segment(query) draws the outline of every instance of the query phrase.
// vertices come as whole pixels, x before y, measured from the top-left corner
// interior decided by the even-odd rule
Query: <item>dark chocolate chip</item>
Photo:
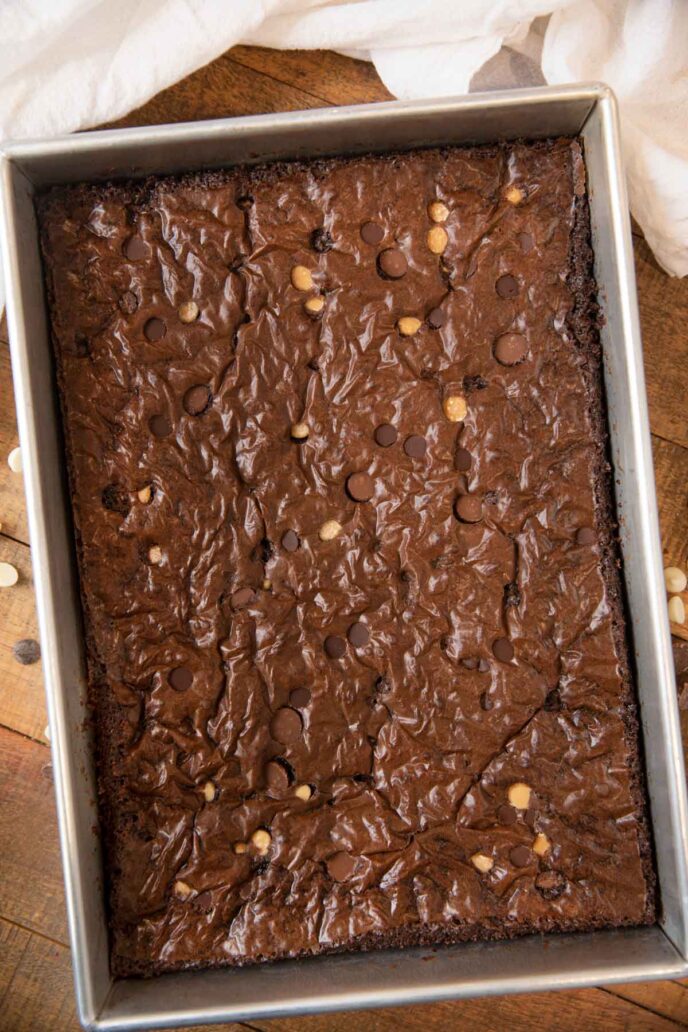
[[[282,535],[281,542],[282,547],[288,552],[295,552],[299,547],[300,541],[298,536],[294,530],[289,529]]]
[[[129,513],[131,507],[130,502],[129,495],[125,488],[117,484],[109,484],[103,490],[101,496],[101,500],[104,507],[108,510],[119,514],[125,516]]]
[[[41,773],[44,778],[48,781],[52,783],[54,781],[52,764],[48,763],[41,767]]]
[[[492,643],[492,649],[493,653],[498,660],[505,663],[510,662],[514,657],[514,648],[510,641],[505,637],[499,637]]]
[[[381,242],[384,237],[384,230],[379,224],[369,221],[362,224],[360,231],[360,235],[364,242],[375,247]]]
[[[502,299],[513,299],[518,296],[519,290],[519,286],[518,282],[514,276],[508,274],[498,277],[495,286],[496,292]]]
[[[341,636],[335,635],[328,635],[324,641],[324,649],[326,654],[329,658],[336,659],[341,658],[344,654],[346,650],[346,645],[345,641]]]
[[[356,868],[357,862],[356,858],[344,851],[340,851],[327,859],[327,869],[330,876],[333,880],[340,882],[345,881],[351,878]]]
[[[126,314],[131,315],[138,309],[138,299],[132,291],[125,291],[118,300],[118,308]]]
[[[365,623],[357,621],[348,628],[347,636],[350,644],[356,648],[364,647],[368,643],[370,636],[369,630]]]
[[[233,592],[230,599],[232,607],[235,609],[240,609],[254,602],[256,597],[254,590],[249,587],[243,587]]]
[[[594,529],[590,527],[580,527],[576,533],[576,543],[580,545],[589,545],[595,543],[597,539],[597,537]]]
[[[482,517],[482,500],[479,495],[471,494],[458,496],[454,504],[454,510],[457,517],[460,521],[468,523],[475,523],[480,521]]]
[[[378,256],[378,269],[381,275],[390,279],[398,279],[403,277],[406,273],[408,268],[408,264],[406,259],[402,252],[394,248],[389,248],[381,252]]]
[[[526,254],[533,250],[534,244],[534,239],[530,233],[524,231],[518,233],[516,238],[520,246],[523,253]]]
[[[23,665],[30,665],[36,662],[40,659],[40,647],[38,642],[33,639],[27,638],[17,641],[12,647],[12,652],[16,661]]]
[[[478,664],[478,668],[479,672],[483,672],[484,673],[490,670],[490,666],[489,662],[485,659],[481,658]]]
[[[515,808],[509,804],[501,804],[497,810],[497,819],[502,825],[509,826],[517,822],[517,812]]]
[[[153,416],[149,420],[149,428],[153,435],[159,438],[162,438],[167,436],[173,431],[170,423],[166,416],[158,414]]]
[[[409,457],[416,458],[422,458],[426,455],[427,445],[425,438],[419,435],[410,435],[405,439],[403,447],[405,452]]]
[[[454,459],[454,466],[457,471],[466,471],[470,468],[472,461],[471,453],[466,449],[462,447],[458,447],[455,452]]]
[[[398,434],[396,428],[390,424],[381,424],[374,430],[374,438],[377,444],[382,447],[388,447],[392,445],[396,442]]]
[[[292,690],[289,697],[289,701],[290,705],[298,709],[304,708],[309,704],[311,697],[311,693],[307,687],[299,687]]]
[[[123,252],[127,260],[136,261],[146,257],[148,250],[147,246],[140,236],[136,235],[131,235],[125,242],[123,246]]]
[[[300,714],[295,710],[290,707],[281,707],[274,715],[270,724],[270,733],[275,740],[283,744],[288,744],[301,736],[303,727]]]
[[[528,349],[527,342],[524,336],[520,334],[512,332],[508,332],[503,334],[496,340],[494,348],[494,355],[496,360],[501,364],[507,366],[512,366],[518,364],[525,358]]]
[[[484,711],[488,711],[492,709],[494,705],[487,692],[484,692],[480,697],[480,706]]]
[[[559,690],[558,688],[553,688],[547,695],[543,707],[546,712],[558,712],[562,710],[563,706]]]
[[[435,329],[441,328],[444,324],[446,320],[446,316],[444,311],[441,307],[436,307],[430,311],[427,317],[427,321],[430,326]]]
[[[367,502],[373,497],[375,489],[375,484],[373,479],[368,473],[358,472],[348,476],[346,483],[346,488],[349,495],[355,502]]]
[[[482,376],[478,374],[464,376],[463,382],[464,390],[469,393],[475,390],[485,390],[488,386],[488,381]]]
[[[199,384],[191,387],[185,392],[183,399],[183,405],[188,414],[195,416],[203,414],[208,408],[211,402],[212,397],[211,392],[208,386]]]
[[[528,866],[532,860],[532,854],[530,849],[524,845],[516,845],[510,852],[509,856],[513,866],[520,868]]]
[[[143,330],[145,337],[152,342],[156,342],[162,339],[166,333],[166,326],[163,320],[157,317],[152,317],[145,322]]]
[[[504,605],[507,607],[514,607],[520,605],[521,601],[521,595],[516,582],[509,582],[505,585],[504,592]]]
[[[329,232],[320,226],[311,233],[310,241],[313,249],[318,253],[325,253],[332,249],[333,245],[333,239]]]
[[[278,761],[274,760],[267,763],[264,773],[266,785],[270,794],[281,796],[285,794],[289,787],[289,775],[283,764]]]
[[[547,870],[538,874],[535,880],[535,887],[545,899],[550,900],[558,898],[565,890],[567,885],[567,881],[564,875],[557,871],[551,870]]]
[[[242,211],[247,211],[253,206],[254,202],[254,198],[250,195],[243,195],[238,197],[235,203]]]
[[[178,691],[185,691],[189,689],[193,682],[193,674],[187,667],[178,667],[172,669],[168,675],[168,682],[172,688]]]

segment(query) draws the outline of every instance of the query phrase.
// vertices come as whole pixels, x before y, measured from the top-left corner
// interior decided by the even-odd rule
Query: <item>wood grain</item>
[[[0,968],[0,1027],[7,1032],[75,1032],[81,1027],[76,1016],[71,966],[68,948],[52,942],[8,922],[0,918],[0,954],[2,961]]]
[[[681,1026],[688,1026],[688,986],[676,981],[663,981],[625,984],[612,987],[607,991],[626,1000],[637,1004],[652,1012],[674,1021]]]

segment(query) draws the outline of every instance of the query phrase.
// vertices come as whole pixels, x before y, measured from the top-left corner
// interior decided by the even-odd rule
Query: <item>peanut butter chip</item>
[[[149,548],[148,553],[148,559],[151,564],[155,565],[159,564],[162,560],[162,550],[158,545],[154,545]]]
[[[174,884],[174,894],[181,899],[186,899],[191,895],[193,890],[187,883],[182,880],[177,880]]]
[[[450,213],[448,208],[442,201],[433,201],[428,206],[428,217],[435,223],[444,223],[448,218]]]
[[[476,869],[481,873],[485,874],[489,872],[495,864],[492,858],[482,853],[478,852],[470,856],[470,859]]]
[[[448,236],[446,230],[441,226],[435,225],[428,231],[427,238],[427,244],[430,251],[434,254],[439,255],[443,253],[447,246],[448,242]]]
[[[417,318],[409,316],[402,316],[397,323],[397,327],[401,335],[408,337],[415,335],[421,327],[421,321]]]
[[[199,312],[198,305],[192,300],[181,303],[178,309],[178,315],[181,322],[187,324],[194,322],[198,318]]]
[[[5,562],[0,562],[0,587],[10,587],[15,585],[18,580],[18,572],[16,568],[10,564]]]
[[[301,784],[296,787],[294,791],[294,795],[302,801],[309,801],[312,795],[312,791],[311,787],[307,784]]]
[[[138,490],[137,493],[138,500],[143,504],[149,504],[152,498],[152,488],[150,485],[146,485],[146,486]]]
[[[214,801],[216,794],[216,786],[212,780],[208,780],[203,787],[203,794],[206,801],[210,802]]]
[[[518,205],[524,200],[525,194],[520,188],[514,185],[510,185],[506,190],[504,196],[509,203],[513,205]]]
[[[247,853],[247,844],[243,842],[238,842],[234,844],[233,850],[235,854],[240,855]]]
[[[309,269],[301,265],[297,265],[292,268],[291,273],[291,282],[295,289],[302,291],[307,291],[313,289],[313,280],[312,275]]]
[[[545,833],[538,833],[535,838],[531,848],[538,856],[544,856],[551,849],[551,844]]]
[[[685,591],[688,584],[688,578],[685,572],[681,569],[677,567],[666,567],[664,570],[664,575],[666,590],[671,594],[677,594]]]
[[[330,541],[335,539],[342,531],[342,525],[337,520],[331,519],[323,523],[319,530],[319,536],[322,541]]]
[[[270,833],[265,829],[259,828],[251,835],[251,842],[261,856],[266,856],[272,841]]]
[[[23,468],[21,451],[20,447],[16,447],[10,451],[8,458],[8,464],[11,471],[18,474],[21,473]]]
[[[443,410],[446,417],[450,422],[459,422],[465,419],[467,412],[467,404],[465,398],[460,395],[448,395],[443,402]]]
[[[507,791],[507,796],[509,801],[512,806],[519,810],[527,810],[531,796],[531,788],[526,784],[521,782],[517,782],[510,785]]]
[[[309,426],[304,422],[298,422],[291,425],[291,437],[295,440],[304,440],[308,438],[309,434]]]
[[[323,298],[319,296],[315,296],[307,299],[304,303],[304,307],[307,313],[311,315],[316,315],[322,312],[325,302]]]
[[[681,596],[677,595],[669,600],[668,607],[668,611],[670,622],[680,626],[685,623],[686,617],[685,605]]]

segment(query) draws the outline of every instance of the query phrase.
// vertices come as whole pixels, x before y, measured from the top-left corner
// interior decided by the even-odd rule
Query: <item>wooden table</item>
[[[22,477],[9,471],[5,459],[17,441],[5,328],[0,330],[0,559],[14,564],[21,575],[17,587],[0,591],[0,1028],[6,1032],[59,1032],[78,1029],[74,1006],[48,747],[41,664],[22,666],[14,659],[10,648],[17,639],[37,636]],[[438,1004],[430,1006],[253,1023],[247,1027],[278,1032],[304,1032],[403,1029],[550,1029],[565,1030],[666,1029],[688,1026],[688,983],[662,982],[526,996]],[[185,120],[388,99],[388,95],[371,66],[326,52],[276,52],[238,46],[118,123],[124,125]],[[663,542],[666,558],[685,568],[688,563],[688,513],[685,506],[688,475],[688,425],[684,403],[688,388],[688,282],[669,279],[659,269],[639,232],[634,239]]]

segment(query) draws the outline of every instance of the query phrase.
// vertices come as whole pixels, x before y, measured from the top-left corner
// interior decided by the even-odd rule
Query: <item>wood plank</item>
[[[11,563],[19,572],[18,584],[9,588],[0,588],[0,724],[31,738],[45,742],[44,731],[47,721],[41,661],[30,665],[22,665],[13,656],[12,647],[19,639],[28,638],[38,639],[34,590],[29,547],[0,535],[0,561]]]
[[[625,984],[608,987],[607,991],[628,1001],[635,1003],[680,1025],[688,1026],[688,988],[676,981],[657,981],[643,983]]]
[[[12,473],[6,461],[11,450],[19,444],[18,437],[8,344],[0,343],[0,398],[3,402],[0,406],[0,522],[2,533],[28,544],[28,533],[23,478],[21,474]]]
[[[48,1029],[52,1032],[77,1032],[80,1026],[76,1015],[70,957],[67,948],[0,919],[0,954],[2,958],[0,981],[0,1003],[1,1027],[9,1032],[37,1032]]]
[[[633,237],[644,353],[644,361],[650,411],[651,428],[654,433],[670,441],[688,448],[688,421],[686,417],[685,399],[688,382],[688,278],[680,279],[669,277],[660,269],[644,239]]]
[[[0,916],[62,943],[67,943],[67,933],[54,798],[50,780],[43,768],[49,767],[50,755],[48,748],[0,727],[0,842],[2,846],[2,858],[0,862]]]
[[[327,103],[339,105],[389,100],[393,98],[379,77],[372,63],[353,59],[330,51],[276,50],[260,47],[236,46],[227,52],[227,56],[236,63],[268,75],[275,80],[307,92]]]

